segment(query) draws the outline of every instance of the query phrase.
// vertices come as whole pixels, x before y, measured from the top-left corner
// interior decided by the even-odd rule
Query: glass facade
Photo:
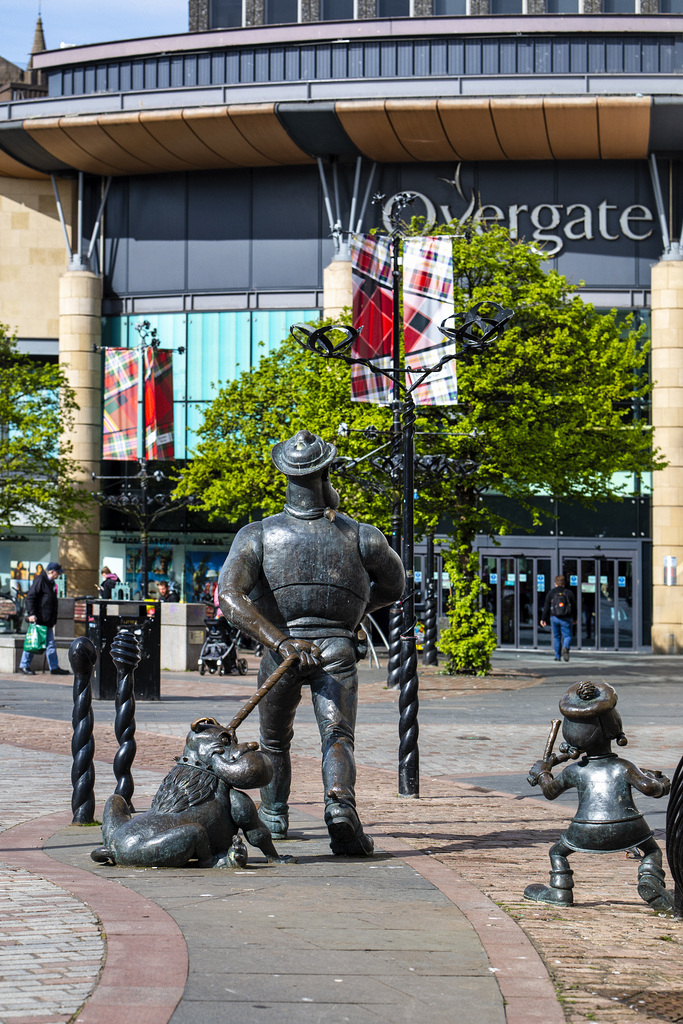
[[[216,389],[222,384],[235,379],[243,372],[258,364],[261,357],[276,348],[288,336],[290,324],[317,319],[321,311],[313,308],[299,310],[233,311],[180,313],[109,317],[103,318],[103,345],[128,348],[138,344],[140,338],[135,326],[145,319],[157,331],[161,348],[173,349],[174,436],[176,460],[190,456],[204,409],[216,396]]]

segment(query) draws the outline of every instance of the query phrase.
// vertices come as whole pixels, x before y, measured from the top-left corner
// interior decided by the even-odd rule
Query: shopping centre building
[[[683,650],[683,586],[664,586],[664,558],[683,560],[683,253],[680,249],[683,127],[683,4],[674,0],[550,0],[453,0],[191,0],[188,33],[35,53],[32,60],[46,94],[0,98],[0,320],[16,329],[22,350],[63,362],[81,406],[72,440],[85,477],[135,472],[134,464],[102,462],[102,346],[136,346],[140,321],[146,320],[173,354],[176,459],[186,458],[215,382],[231,379],[280,343],[291,323],[350,304],[349,232],[377,227],[387,212],[368,200],[375,193],[417,192],[416,210],[431,219],[486,218],[544,246],[554,266],[595,306],[633,312],[652,338],[652,421],[669,466],[652,480],[636,480],[626,500],[590,512],[549,502],[556,515],[540,530],[478,542],[502,645],[520,648],[549,645],[536,614],[554,575],[563,570],[580,598],[579,644],[605,650]],[[106,515],[81,533],[70,531],[52,542],[21,527],[0,542],[0,583],[17,567],[59,556],[74,593],[92,592],[103,561],[136,579],[136,534]],[[191,592],[220,565],[232,534],[179,519],[153,535],[157,573],[174,576]]]

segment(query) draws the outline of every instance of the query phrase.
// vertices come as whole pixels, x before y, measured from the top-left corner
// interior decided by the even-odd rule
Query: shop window
[[[242,25],[242,0],[211,0],[210,11],[210,28],[225,28],[238,27]]]
[[[321,0],[321,21],[346,20],[353,20],[354,16],[354,0]]]
[[[660,13],[665,14],[679,14],[683,13],[683,0],[660,0]]]
[[[463,16],[467,14],[466,5],[466,0],[434,0],[434,16]]]
[[[389,18],[410,17],[410,0],[378,0],[377,11],[379,18]]]
[[[635,14],[635,0],[603,0],[603,13],[608,14],[615,14],[620,13]]]
[[[500,15],[519,14],[523,13],[523,0],[491,0],[490,9],[490,13],[496,15]]]
[[[296,23],[298,20],[298,0],[266,0],[264,24],[283,24]]]

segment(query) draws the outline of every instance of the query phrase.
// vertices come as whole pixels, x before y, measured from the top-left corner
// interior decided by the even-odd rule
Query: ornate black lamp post
[[[402,604],[401,656],[399,678],[399,795],[414,797],[419,796],[418,709],[418,682],[415,628],[414,549],[415,414],[413,393],[430,375],[439,371],[450,361],[468,361],[485,353],[503,331],[512,315],[511,311],[491,302],[478,304],[467,312],[450,316],[441,325],[440,329],[452,344],[454,351],[450,351],[432,366],[405,366],[400,354],[395,353],[391,368],[379,367],[369,359],[351,355],[351,348],[361,330],[343,325],[335,325],[317,328],[304,324],[293,325],[290,329],[293,336],[307,350],[323,357],[341,359],[350,364],[362,364],[372,371],[383,375],[392,382],[394,393],[401,397],[399,427],[403,450],[400,454],[403,486],[402,505],[402,537],[401,554],[406,576],[406,588]],[[392,441],[396,438],[395,421],[392,425]],[[408,384],[408,373],[413,377],[413,384]]]

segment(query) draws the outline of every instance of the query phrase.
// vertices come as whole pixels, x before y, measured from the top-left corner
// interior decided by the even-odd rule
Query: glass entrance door
[[[597,557],[566,557],[562,559],[562,570],[569,588],[574,593],[577,604],[577,620],[575,642],[578,648],[600,650],[628,650],[634,648],[633,563],[631,558],[601,556]]]
[[[499,647],[549,647],[551,643],[550,631],[540,628],[540,620],[546,593],[551,587],[551,559],[543,554],[513,555],[500,556],[483,554],[481,563],[482,581],[488,585],[488,593],[485,599],[485,607],[494,615],[495,627]]]

